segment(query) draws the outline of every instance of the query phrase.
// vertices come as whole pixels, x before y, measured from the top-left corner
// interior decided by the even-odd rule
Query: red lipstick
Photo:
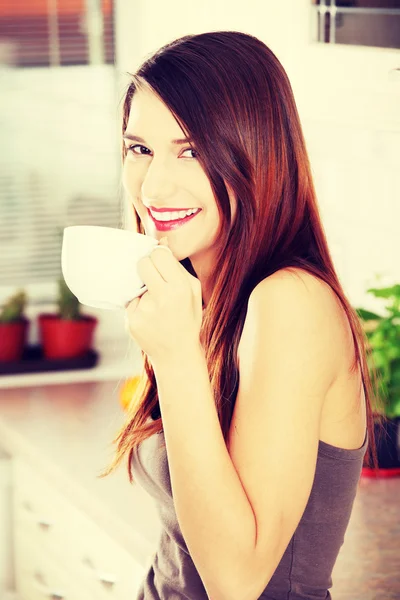
[[[183,211],[191,210],[191,208],[195,208],[197,207],[179,208],[156,208],[152,206],[148,207],[150,209],[154,212],[166,212]]]
[[[168,231],[176,229],[185,224],[196,216],[201,212],[201,209],[191,215],[179,219],[167,221],[160,221],[155,219],[148,208],[148,213],[150,217],[155,225],[157,230],[162,231]],[[168,212],[163,210],[158,212]],[[191,209],[186,209],[189,210]]]

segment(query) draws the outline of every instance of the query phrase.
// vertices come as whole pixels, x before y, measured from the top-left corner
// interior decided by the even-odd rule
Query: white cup
[[[62,271],[66,284],[81,303],[93,307],[112,310],[124,308],[129,301],[143,294],[147,289],[140,277],[137,270],[137,263],[143,257],[150,255],[153,249],[158,246],[172,252],[169,248],[159,244],[158,240],[149,236],[131,231],[107,227],[81,225],[64,228],[62,251]]]

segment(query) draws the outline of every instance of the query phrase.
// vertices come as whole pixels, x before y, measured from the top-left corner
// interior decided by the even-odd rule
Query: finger
[[[150,256],[151,256],[153,262],[163,277],[165,281],[177,284],[187,280],[188,273],[186,269],[176,258],[169,247],[161,243],[153,249]],[[157,248],[165,248],[170,251],[171,256],[164,257],[162,253],[157,253]]]
[[[152,261],[163,278],[167,283],[182,284],[186,279],[187,275],[187,271],[176,258],[168,247],[160,244],[153,249],[150,255]],[[165,248],[169,250],[169,254],[156,251],[160,248]]]
[[[152,249],[155,250],[157,248],[161,248],[166,249],[172,256],[173,254],[170,248],[168,248],[170,247],[165,245],[161,243],[159,244],[154,248]]]
[[[160,261],[154,259],[153,251],[151,254],[140,259],[137,264],[137,271],[141,279],[146,286],[149,292],[156,295],[163,293],[167,282],[165,278],[165,268],[160,268]],[[167,258],[172,259],[172,256],[167,256],[166,252],[160,252],[156,254],[163,254],[162,258]],[[163,277],[162,271],[164,273]]]

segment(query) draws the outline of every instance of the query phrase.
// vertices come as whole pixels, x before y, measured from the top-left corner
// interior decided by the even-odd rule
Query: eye
[[[183,152],[187,152],[190,151],[194,153],[194,156],[190,157],[195,159],[199,156],[197,151],[195,149],[191,148],[188,148],[183,151]]]
[[[141,155],[143,153],[141,152],[134,152],[133,149],[136,148],[146,148],[144,149],[148,150],[145,146],[139,145],[132,145],[127,147],[127,153],[132,152],[130,153],[137,154]]]
[[[135,144],[137,145],[132,145],[127,147],[126,149],[127,153],[131,152],[132,154],[141,155],[146,155],[150,152],[148,148],[142,145]],[[185,152],[190,152],[194,153],[194,156],[190,157],[184,157],[187,158],[191,158],[195,159],[198,158],[198,152],[194,149],[190,147],[184,150],[183,150],[182,154]],[[148,152],[141,152],[143,151],[137,152],[133,150],[136,148],[144,149]]]

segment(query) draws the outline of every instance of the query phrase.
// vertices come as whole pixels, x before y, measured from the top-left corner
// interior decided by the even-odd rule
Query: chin
[[[175,252],[172,247],[171,249],[175,258],[180,262],[188,258],[186,254],[175,253]]]

